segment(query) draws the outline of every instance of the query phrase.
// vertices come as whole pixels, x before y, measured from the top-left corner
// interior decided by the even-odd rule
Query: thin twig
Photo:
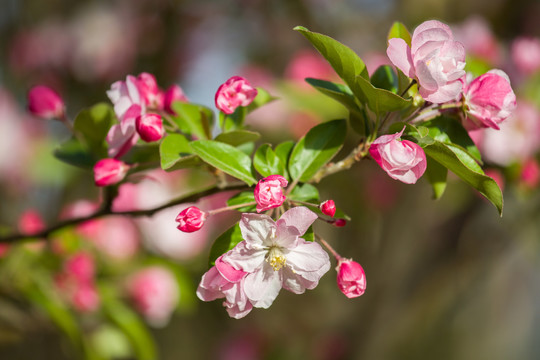
[[[113,197],[110,197],[109,191],[105,191],[105,200],[101,208],[94,213],[84,217],[80,217],[61,221],[37,233],[29,234],[14,233],[6,236],[0,237],[0,243],[14,243],[20,240],[35,241],[46,239],[54,232],[65,227],[79,224],[87,221],[106,216],[121,215],[136,217],[153,215],[158,212],[167,208],[184,203],[195,202],[204,197],[224,191],[237,190],[245,190],[250,189],[245,184],[234,183],[220,189],[214,185],[200,192],[195,192],[181,196],[166,203],[150,209],[127,211],[120,211],[116,212],[111,209]]]

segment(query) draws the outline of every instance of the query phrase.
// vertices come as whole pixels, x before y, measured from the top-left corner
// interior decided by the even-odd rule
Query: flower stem
[[[247,202],[249,203],[244,203],[231,206],[228,206],[212,210],[208,211],[208,215],[214,215],[223,212],[240,208],[242,207],[256,205],[256,202]]]
[[[315,239],[325,246],[332,254],[338,262],[343,258],[327,243],[327,242],[318,235],[315,235]]]

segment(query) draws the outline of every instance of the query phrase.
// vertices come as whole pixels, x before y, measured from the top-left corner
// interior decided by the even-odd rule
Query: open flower
[[[276,223],[270,216],[259,214],[243,214],[240,223],[240,227],[243,239],[237,246],[223,256],[223,261],[237,269],[249,273],[245,276],[243,288],[247,297],[254,307],[268,308],[277,296],[282,287],[296,294],[301,294],[307,289],[312,289],[316,287],[320,278],[329,270],[330,266],[329,256],[318,243],[310,242],[300,238],[317,218],[316,214],[304,207],[295,207],[284,213]]]
[[[417,144],[407,140],[396,140],[403,134],[404,128],[401,132],[390,135],[383,135],[376,139],[370,146],[369,152],[372,157],[391,178],[401,181],[407,184],[414,184],[422,176],[426,169],[427,165],[425,153],[421,147]]]
[[[432,20],[423,23],[416,28],[412,36],[411,47],[401,38],[390,38],[387,54],[393,64],[409,77],[417,79],[419,86],[419,93],[425,100],[435,103],[441,103],[456,100],[462,89],[462,84],[460,80],[465,74],[465,48],[460,42],[454,41],[452,33],[448,25]]]

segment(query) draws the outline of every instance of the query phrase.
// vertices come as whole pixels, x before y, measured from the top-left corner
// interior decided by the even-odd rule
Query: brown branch
[[[113,196],[108,188],[106,189],[105,200],[101,208],[94,213],[84,217],[74,218],[61,221],[37,233],[31,235],[27,234],[16,233],[0,237],[0,243],[14,243],[21,240],[30,241],[36,241],[46,239],[54,232],[65,227],[79,224],[87,221],[106,216],[120,215],[136,217],[145,216],[150,216],[160,211],[170,207],[184,203],[195,202],[204,197],[224,191],[239,190],[246,190],[250,188],[243,184],[235,183],[221,188],[216,185],[214,185],[202,191],[194,192],[179,197],[159,206],[150,209],[129,211],[124,211],[114,212],[111,208]]]
[[[359,161],[366,156],[367,156],[368,148],[367,144],[365,142],[361,142],[358,146],[353,149],[346,157],[339,161],[335,163],[330,163],[325,166],[318,171],[312,178],[309,182],[312,183],[318,183],[323,178],[327,176],[341,171],[350,169],[354,164]]]

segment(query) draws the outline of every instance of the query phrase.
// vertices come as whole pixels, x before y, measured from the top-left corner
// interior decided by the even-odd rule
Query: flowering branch
[[[51,234],[56,231],[65,227],[79,224],[87,221],[106,216],[115,215],[125,215],[134,217],[147,216],[151,216],[156,213],[167,208],[184,203],[195,202],[204,197],[218,193],[227,190],[245,190],[249,189],[243,184],[235,183],[220,187],[214,185],[202,191],[195,192],[185,195],[179,197],[159,206],[152,208],[143,210],[121,211],[116,212],[111,209],[112,199],[106,192],[104,204],[101,208],[92,214],[84,217],[80,217],[61,221],[41,231],[31,235],[27,234],[17,233],[0,237],[0,243],[14,243],[21,240],[30,241],[35,241],[44,239],[48,239]]]
[[[346,157],[339,161],[335,163],[329,163],[324,167],[319,170],[313,177],[310,182],[315,183],[319,183],[321,179],[329,175],[342,171],[350,169],[354,164],[362,159],[367,155],[369,147],[367,143],[362,141],[359,145],[352,150]]]

